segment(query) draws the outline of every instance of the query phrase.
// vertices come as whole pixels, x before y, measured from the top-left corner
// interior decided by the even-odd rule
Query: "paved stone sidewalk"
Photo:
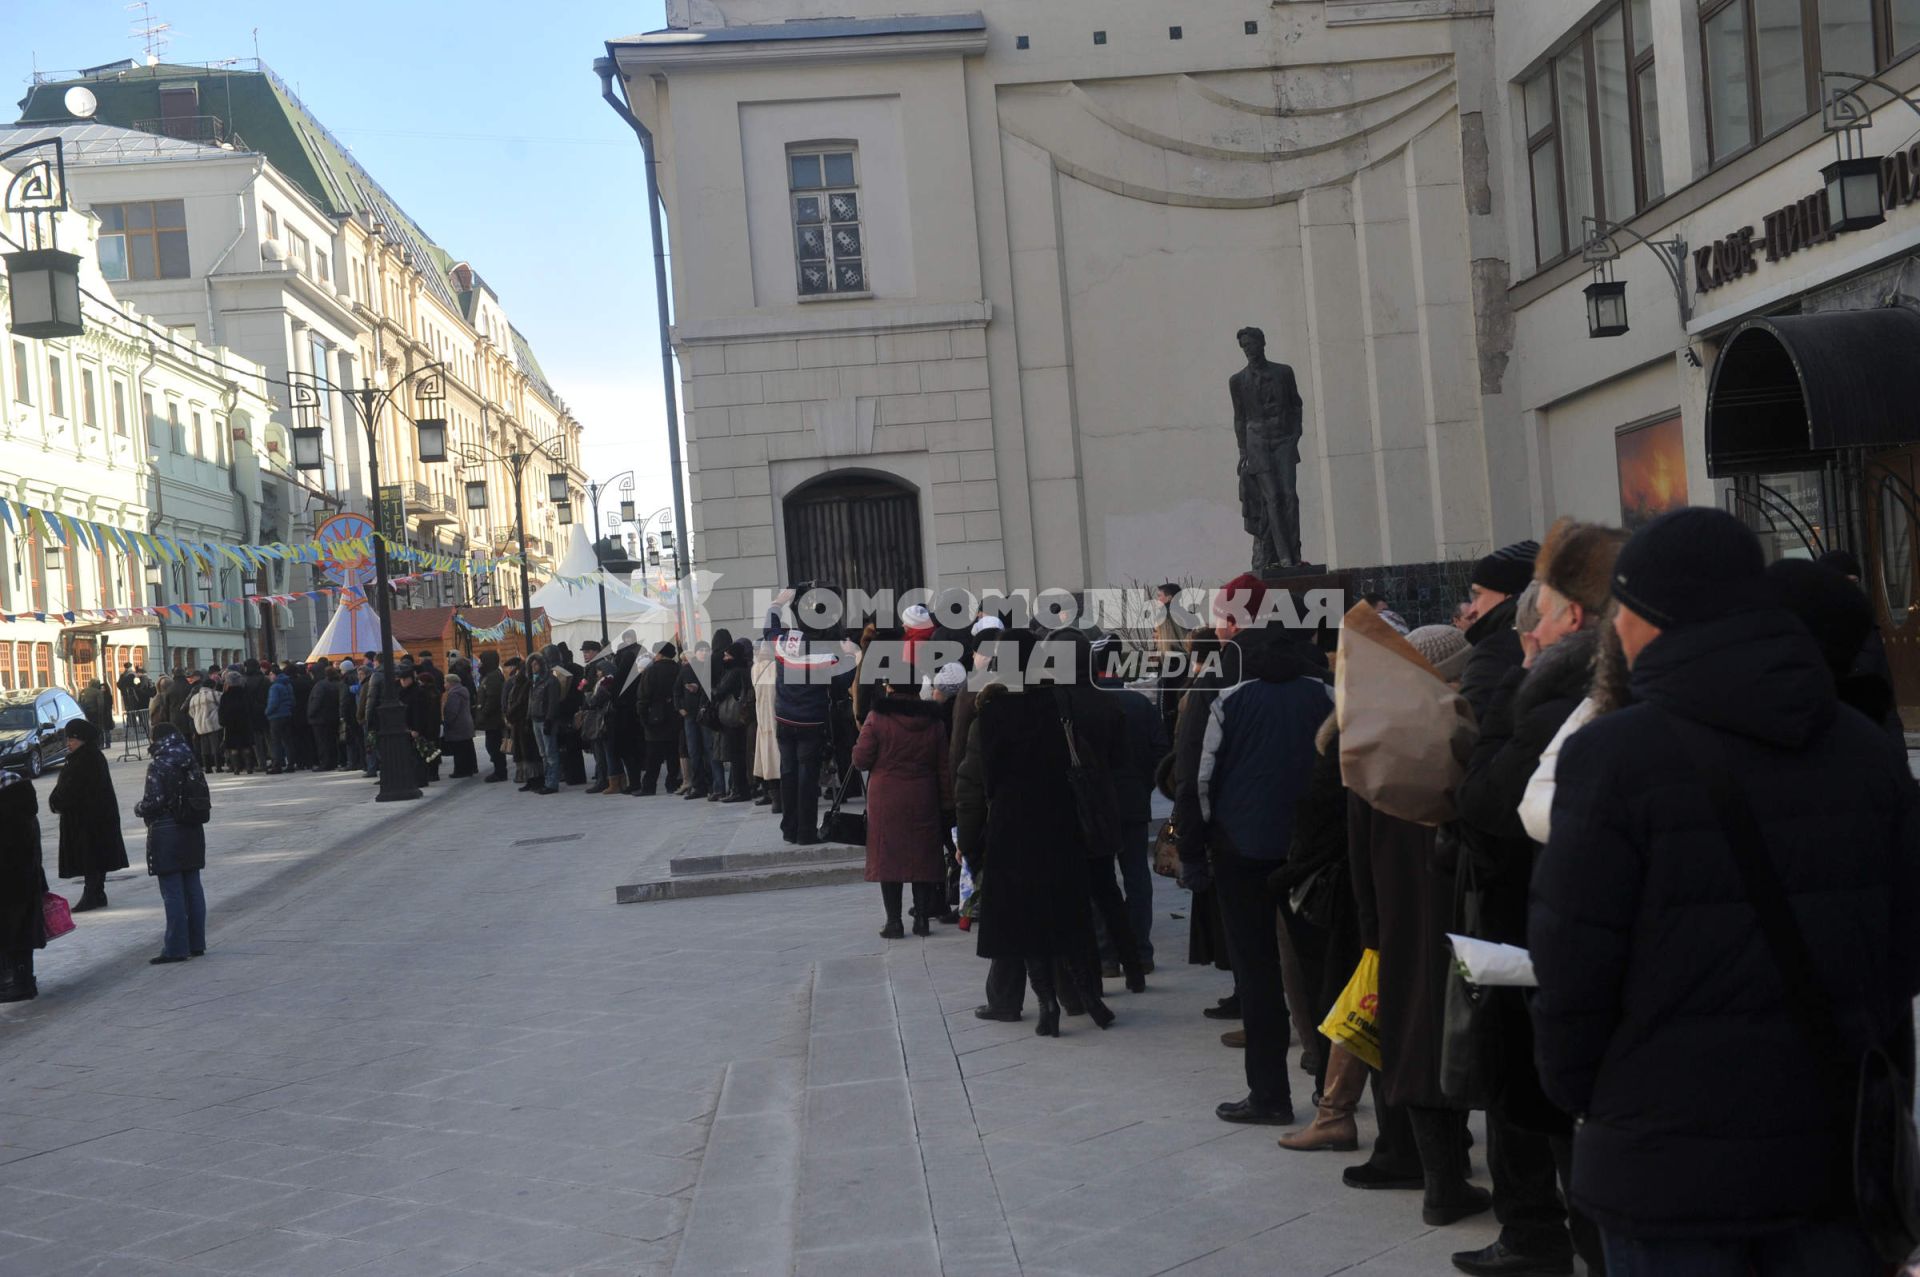
[[[966,935],[941,927],[930,940],[880,941],[877,891],[860,885],[618,907],[610,886],[669,857],[752,837],[765,809],[565,794],[543,799],[464,781],[385,833],[376,829],[216,911],[209,956],[181,966],[148,968],[144,951],[106,959],[79,995],[51,991],[0,1023],[0,1274],[370,1273],[876,1274],[1441,1273],[1449,1251],[1488,1240],[1486,1221],[1431,1231],[1420,1224],[1417,1194],[1356,1194],[1337,1181],[1347,1156],[1285,1154],[1268,1130],[1225,1127],[1210,1109],[1243,1089],[1239,1060],[1197,1010],[1222,991],[1220,973],[1168,962],[1143,996],[1113,995],[1120,1022],[1109,1034],[1070,1018],[1059,1041],[971,1017],[984,971]],[[1168,891],[1158,921],[1163,958],[1184,944],[1183,893]]]

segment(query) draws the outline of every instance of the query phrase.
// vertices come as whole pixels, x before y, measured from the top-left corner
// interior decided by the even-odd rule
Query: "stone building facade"
[[[1426,579],[1412,567],[1467,559],[1531,531],[1526,455],[1507,393],[1508,309],[1502,178],[1487,149],[1506,99],[1492,91],[1492,6],[1484,0],[1268,0],[1155,8],[994,0],[973,14],[895,0],[673,0],[667,30],[609,42],[634,110],[657,137],[669,238],[699,565],[721,576],[709,608],[719,623],[747,620],[753,592],[814,574],[873,589],[915,572],[928,588],[1075,588],[1221,579],[1248,567],[1227,378],[1242,366],[1235,331],[1262,327],[1273,358],[1293,365],[1306,406],[1299,481],[1305,557],[1382,579]]]

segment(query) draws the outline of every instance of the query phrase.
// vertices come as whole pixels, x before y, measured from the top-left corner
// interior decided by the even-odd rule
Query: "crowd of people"
[[[1209,610],[1180,624],[1172,584],[1152,643],[1189,660],[1143,690],[1119,680],[1120,636],[980,615],[957,627],[910,607],[898,627],[845,635],[770,615],[760,636],[643,647],[635,633],[507,660],[401,660],[392,671],[420,783],[479,775],[541,797],[565,790],[761,805],[789,843],[862,842],[889,941],[959,924],[987,962],[982,1020],[1023,1022],[1031,986],[1038,1035],[1059,1037],[1064,1017],[1114,1027],[1104,979],[1141,993],[1155,968],[1153,875],[1163,873],[1191,891],[1186,960],[1230,973],[1230,992],[1198,1011],[1242,1057],[1246,1088],[1217,1105],[1222,1122],[1287,1127],[1276,1156],[1360,1149],[1359,1108],[1370,1103],[1376,1135],[1366,1157],[1339,1172],[1351,1189],[1417,1191],[1435,1228],[1492,1210],[1499,1238],[1452,1261],[1470,1274],[1647,1274],[1876,1274],[1915,1220],[1868,1220],[1864,1089],[1878,1061],[1912,1143],[1913,1005],[1920,983],[1920,803],[1872,610],[1847,554],[1767,564],[1754,534],[1726,513],[1697,507],[1663,516],[1635,532],[1570,521],[1479,559],[1454,622],[1410,627],[1378,597],[1357,606],[1336,630],[1288,627],[1282,591],[1246,574],[1211,592]],[[379,675],[372,661],[182,673],[162,679],[151,700],[155,758],[141,806],[169,917],[162,963],[203,951],[204,771],[377,770]],[[60,874],[86,880],[79,909],[105,907],[104,874],[127,864],[96,724],[80,722],[48,806],[60,816]],[[0,776],[0,1001],[31,996],[42,880],[32,784]],[[1525,948],[1534,980],[1475,986],[1448,935]],[[1476,1180],[1469,1113],[1485,1111],[1485,1188]],[[1296,1107],[1294,1069],[1311,1077],[1310,1104]],[[1173,814],[1155,829],[1156,789]]]
[[[823,759],[830,793],[866,778],[867,878],[879,882],[889,940],[910,890],[916,934],[955,917],[954,879],[972,887],[963,915],[988,963],[981,1019],[1020,1022],[1031,985],[1039,1035],[1058,1036],[1064,1015],[1112,1027],[1103,978],[1139,991],[1153,968],[1150,861],[1193,890],[1187,958],[1231,973],[1231,993],[1201,1011],[1242,1054],[1247,1090],[1218,1104],[1222,1122],[1289,1127],[1279,1155],[1360,1149],[1357,1112],[1370,1097],[1376,1133],[1367,1157],[1339,1171],[1348,1188],[1421,1192],[1423,1219],[1437,1228],[1492,1210],[1498,1239],[1451,1257],[1456,1270],[1485,1274],[1657,1274],[1879,1274],[1916,1242],[1911,1170],[1855,1173],[1854,1161],[1895,1169],[1912,1146],[1913,1002],[1920,985],[1920,806],[1870,605],[1847,553],[1767,564],[1752,532],[1722,511],[1689,508],[1637,531],[1568,522],[1479,559],[1454,623],[1410,627],[1379,600],[1347,617],[1337,649],[1324,634],[1260,623],[1274,590],[1247,575],[1213,592],[1209,625],[1163,625],[1156,641],[1220,659],[1158,685],[1159,704],[1102,676],[1117,636],[1007,626],[991,615],[958,633],[965,664],[888,678],[872,673],[876,641],[908,650],[934,636],[924,615],[860,639],[858,666],[795,630],[770,655],[780,790],[790,841],[811,841]],[[1447,935],[1527,948],[1538,987],[1473,986]],[[1485,1111],[1485,1188],[1476,1179],[1469,1114]],[[1150,839],[1153,786],[1173,801],[1168,826]],[[1312,1078],[1310,1108],[1296,1109],[1290,1061]],[[1368,633],[1388,663],[1352,651]]]

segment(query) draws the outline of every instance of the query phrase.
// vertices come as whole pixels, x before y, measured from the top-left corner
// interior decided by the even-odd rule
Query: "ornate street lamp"
[[[52,249],[9,252],[4,255],[10,291],[12,333],[20,337],[44,339],[78,336],[84,334],[78,276],[80,260],[77,255]]]
[[[78,256],[57,248],[57,216],[68,208],[63,140],[56,136],[26,143],[0,154],[0,162],[40,149],[52,151],[25,163],[10,177],[5,190],[5,211],[19,218],[21,248],[4,254],[10,294],[10,326],[16,336],[41,340],[83,335]]]
[[[1587,300],[1589,336],[1593,338],[1619,336],[1629,331],[1624,280],[1597,279],[1583,290]]]
[[[447,460],[446,445],[446,421],[440,418],[425,418],[415,420],[419,460],[428,463],[439,463]]]
[[[619,505],[620,521],[624,523],[632,523],[636,516],[636,509],[634,501],[629,497],[620,501]]]
[[[296,468],[305,471],[321,470],[324,465],[323,449],[325,429],[318,426],[301,426],[292,428],[293,461]]]
[[[1582,219],[1586,239],[1582,252],[1582,259],[1594,267],[1594,280],[1585,290],[1590,338],[1619,336],[1629,331],[1624,281],[1613,279],[1613,267],[1621,252],[1614,238],[1621,235],[1652,250],[1668,276],[1675,293],[1677,311],[1683,334],[1691,315],[1685,274],[1689,256],[1684,238],[1653,241],[1626,225],[1588,216]],[[1689,362],[1700,366],[1689,344],[1686,351]]]
[[[471,511],[480,511],[488,508],[487,486],[484,480],[469,480],[464,483],[466,508]]]
[[[548,474],[548,491],[549,501],[556,503],[567,501],[569,494],[569,475],[564,471],[559,471]]]
[[[562,526],[570,526],[573,520],[572,515],[572,504],[570,500],[560,500],[554,504],[558,521]]]
[[[1830,225],[1835,232],[1855,231],[1878,225],[1884,221],[1880,157],[1854,156],[1837,159],[1822,169]]]

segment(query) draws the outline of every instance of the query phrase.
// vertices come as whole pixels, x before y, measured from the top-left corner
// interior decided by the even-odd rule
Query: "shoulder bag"
[[[857,769],[849,766],[846,774],[842,776],[830,808],[821,820],[818,833],[822,841],[860,846],[865,846],[867,841],[867,818],[865,813],[845,811],[842,805]]]
[[[1067,779],[1087,857],[1091,859],[1109,859],[1117,856],[1121,841],[1117,800],[1110,775],[1101,767],[1083,762],[1067,696],[1055,688],[1054,697],[1067,747],[1069,763]]]
[[[1746,796],[1735,781],[1720,740],[1697,723],[1666,713],[1713,805],[1772,958],[1785,986],[1788,1006],[1815,1059],[1833,1080],[1826,1090],[1848,1129],[1856,1220],[1881,1258],[1892,1264],[1905,1263],[1920,1245],[1920,1147],[1911,1110],[1912,1085],[1881,1046],[1871,1045],[1857,1058],[1835,1057],[1836,1046],[1844,1040],[1817,979],[1811,954],[1766,847],[1766,838]]]

